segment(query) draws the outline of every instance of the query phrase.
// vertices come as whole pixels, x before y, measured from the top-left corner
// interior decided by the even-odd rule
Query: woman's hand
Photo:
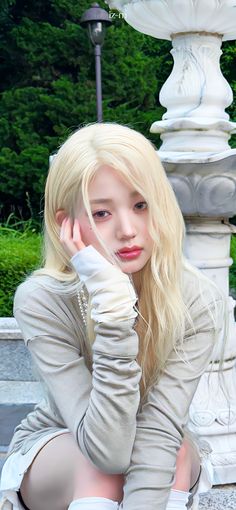
[[[77,253],[77,252],[82,250],[86,247],[81,238],[80,226],[78,219],[72,220],[67,216],[63,221],[61,226],[60,235],[60,240],[62,244],[66,251],[69,255],[71,257]]]
[[[135,320],[138,312],[133,308],[137,300],[137,296],[128,275],[122,272],[120,268],[110,262],[95,249],[92,245],[86,246],[82,240],[80,231],[80,227],[78,219],[72,220],[67,216],[62,222],[60,236],[60,240],[65,250],[69,255],[71,259],[71,263],[79,276],[80,281],[84,283],[91,298],[91,317],[95,322],[110,323],[118,321]]]

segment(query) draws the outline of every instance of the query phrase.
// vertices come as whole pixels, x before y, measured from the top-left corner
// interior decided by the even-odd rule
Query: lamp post
[[[94,47],[95,61],[96,79],[96,91],[97,113],[97,118],[98,122],[102,122],[102,92],[101,69],[101,48],[104,42],[105,36],[106,26],[109,26],[111,23],[108,12],[100,7],[98,3],[93,3],[91,7],[85,11],[80,20],[81,27],[88,29],[89,36],[92,43]]]

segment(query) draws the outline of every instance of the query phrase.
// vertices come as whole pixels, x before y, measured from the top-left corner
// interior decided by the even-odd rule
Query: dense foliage
[[[0,228],[0,241],[1,245],[0,256],[0,316],[7,317],[12,315],[13,299],[16,288],[26,277],[32,270],[40,265],[41,253],[41,239],[40,235],[34,232],[22,233],[18,231],[4,229]]]
[[[0,0],[0,51],[1,55],[0,110],[0,137],[1,141],[0,158],[0,212],[2,217],[6,219],[12,209],[24,217],[32,216],[36,217],[42,208],[42,196],[49,156],[58,146],[76,127],[96,120],[95,72],[93,51],[86,32],[79,24],[80,15],[92,4],[91,0],[38,0],[34,3],[30,0]],[[158,99],[160,88],[170,73],[172,66],[172,58],[169,52],[171,45],[168,41],[160,41],[137,32],[116,13],[112,26],[108,29],[103,50],[103,92],[104,120],[126,123],[147,135],[158,145],[158,137],[149,134],[149,129],[152,122],[160,118],[163,112]],[[236,49],[233,41],[224,44],[224,54],[222,58],[222,69],[235,92],[235,61]],[[230,110],[232,119],[236,117],[234,104]],[[99,1],[101,6],[109,10],[105,2]]]

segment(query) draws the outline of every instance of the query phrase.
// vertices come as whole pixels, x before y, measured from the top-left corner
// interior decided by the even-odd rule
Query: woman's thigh
[[[200,470],[200,459],[198,450],[195,444],[189,438],[185,438],[179,451],[177,456],[176,469],[175,482],[172,488],[176,490],[189,491],[191,487],[193,487],[197,480],[199,476]]]
[[[83,456],[73,436],[69,433],[64,433],[50,440],[38,453],[33,462],[24,476],[20,489],[24,501],[30,510],[42,510],[46,509],[55,510],[66,510],[72,500],[82,497],[96,496],[105,497],[121,502],[123,495],[123,485],[124,481],[122,475],[109,475],[101,472]]]

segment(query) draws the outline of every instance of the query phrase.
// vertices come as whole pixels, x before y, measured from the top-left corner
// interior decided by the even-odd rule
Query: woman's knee
[[[176,471],[175,482],[173,486],[174,489],[188,491],[195,482],[199,475],[200,467],[200,460],[199,455],[196,448],[192,443],[192,442],[185,438],[177,455],[176,466]]]
[[[97,469],[91,469],[85,470],[81,478],[81,474],[75,475],[73,499],[76,499],[84,497],[94,497],[94,496],[107,498],[116,501],[121,502],[123,498],[123,490],[124,480],[122,475],[110,475],[105,473],[97,472]]]
[[[122,501],[123,489],[123,479],[122,475],[108,475],[99,471],[81,452],[74,438],[69,432],[58,436],[49,441],[38,453],[29,469],[25,475],[21,487],[21,492],[26,505],[32,510],[41,510],[42,506],[42,497],[44,502],[44,507],[57,510],[67,508],[69,504],[73,499],[81,497],[97,496],[104,497],[118,501]]]

